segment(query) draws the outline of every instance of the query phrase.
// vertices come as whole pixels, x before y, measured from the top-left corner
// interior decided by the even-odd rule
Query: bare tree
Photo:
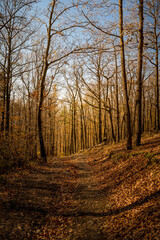
[[[47,162],[46,152],[45,149],[43,136],[42,127],[42,110],[44,98],[45,83],[47,74],[48,68],[61,61],[65,58],[74,53],[78,51],[78,48],[76,47],[66,51],[62,51],[60,48],[59,51],[58,56],[52,56],[54,55],[50,52],[54,52],[54,51],[51,46],[51,43],[54,38],[56,42],[56,36],[59,36],[64,37],[65,32],[66,32],[73,29],[77,27],[83,26],[83,23],[79,24],[78,25],[71,21],[68,25],[64,25],[68,23],[66,22],[61,26],[57,29],[56,28],[57,26],[54,27],[55,24],[60,21],[60,19],[63,15],[67,18],[65,14],[66,14],[66,12],[76,7],[78,5],[72,4],[67,7],[63,7],[63,9],[58,9],[59,4],[58,0],[54,0],[50,3],[49,18],[48,25],[45,24],[45,25],[47,29],[47,43],[44,52],[43,67],[42,74],[40,82],[40,97],[39,101],[38,120],[38,125],[39,139],[40,143],[41,157],[44,162]],[[58,24],[58,26],[60,25],[62,24]]]

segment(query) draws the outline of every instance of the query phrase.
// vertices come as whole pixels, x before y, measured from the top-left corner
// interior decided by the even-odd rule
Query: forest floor
[[[123,143],[108,146],[104,145],[99,145],[83,152],[69,157],[50,159],[46,165],[36,165],[14,171],[0,176],[0,239],[5,240],[43,239],[45,240],[49,239],[54,240],[58,239],[71,240],[106,240],[123,239],[127,240],[132,239],[139,240],[160,239],[160,135],[157,134],[151,137],[144,138],[141,146],[137,147],[127,152]]]

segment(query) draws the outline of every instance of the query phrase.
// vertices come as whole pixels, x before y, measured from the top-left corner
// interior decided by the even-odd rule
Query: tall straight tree
[[[116,118],[117,122],[117,142],[119,142],[120,138],[120,133],[119,120],[120,116],[119,111],[119,102],[118,87],[118,71],[117,56],[116,48],[114,45],[114,49],[115,65],[115,76],[116,92],[116,102],[117,114]]]
[[[49,24],[47,30],[47,46],[45,52],[43,67],[42,75],[41,80],[40,96],[38,112],[38,130],[40,145],[41,157],[44,162],[47,162],[46,152],[45,149],[43,137],[42,128],[42,109],[44,98],[45,82],[47,71],[49,66],[48,63],[48,59],[50,47],[51,41],[51,35],[52,21],[52,17],[53,15],[56,2],[56,0],[51,2],[51,8],[49,20]]]
[[[127,149],[131,149],[132,147],[132,141],[131,124],[130,112],[128,96],[127,85],[127,78],[126,74],[125,59],[124,45],[124,41],[123,34],[124,36],[123,20],[123,0],[119,0],[119,26],[120,42],[120,46],[121,64],[122,82],[123,87],[124,101],[125,106],[125,110],[127,125]]]
[[[138,60],[137,77],[137,84],[136,101],[136,117],[135,134],[136,134],[135,138],[135,142],[136,146],[140,145],[141,141],[141,121],[142,103],[142,87],[143,81],[142,76],[142,72],[143,54],[143,0],[140,0],[139,3],[139,37],[138,54]]]
[[[157,0],[155,3],[155,7],[154,24],[154,30],[155,46],[155,52],[156,50],[155,56],[156,54],[155,59],[155,67],[156,75],[155,73],[156,77],[155,81],[156,93],[156,98],[155,103],[156,109],[155,113],[156,111],[155,118],[155,128],[157,131],[160,130],[160,125],[159,108],[159,53],[158,42],[158,38],[160,34],[160,32],[159,34],[157,30],[158,24],[158,20],[160,16],[159,17],[160,8],[160,4],[159,0]]]

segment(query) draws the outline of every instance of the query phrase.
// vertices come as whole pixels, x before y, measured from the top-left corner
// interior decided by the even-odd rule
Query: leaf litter
[[[1,222],[0,229],[0,239],[44,239],[85,240],[122,239],[160,239],[160,137],[158,134],[149,138],[144,138],[141,146],[137,147],[130,151],[126,151],[123,143],[107,146],[102,144],[84,152],[67,157],[50,159],[47,165],[33,166],[26,169],[16,170],[16,172],[7,174],[2,177],[7,180],[1,182],[0,199],[1,197],[0,206],[2,210],[0,217]]]

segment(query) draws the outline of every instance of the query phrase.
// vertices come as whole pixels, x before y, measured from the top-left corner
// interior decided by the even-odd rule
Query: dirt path
[[[107,200],[106,193],[104,193],[100,191],[98,191],[97,186],[94,182],[93,176],[92,175],[92,171],[91,167],[87,164],[85,157],[80,157],[74,160],[77,166],[77,174],[78,176],[77,181],[77,185],[74,192],[73,197],[73,199],[78,202],[76,202],[77,206],[77,217],[74,216],[72,222],[73,222],[77,223],[74,225],[78,226],[73,229],[73,233],[70,239],[71,239],[101,240],[105,238],[100,229],[102,218],[103,217],[99,218],[99,214],[103,213],[106,209],[107,205]]]
[[[47,166],[43,166],[38,168],[32,168],[26,171],[22,170],[21,174],[16,176],[13,174],[9,179],[6,185],[2,189],[1,209],[2,209],[0,217],[1,222],[0,229],[0,239],[8,240],[11,239],[77,239],[92,239],[104,239],[101,234],[98,222],[98,218],[94,214],[105,211],[106,204],[105,195],[97,190],[93,180],[91,168],[86,162],[85,157],[73,157],[71,158],[65,158],[61,160],[50,162]]]

